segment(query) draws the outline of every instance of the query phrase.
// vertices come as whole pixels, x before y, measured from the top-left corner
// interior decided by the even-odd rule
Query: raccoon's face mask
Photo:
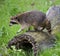
[[[13,26],[12,25],[18,24],[15,18],[11,18],[9,26]]]

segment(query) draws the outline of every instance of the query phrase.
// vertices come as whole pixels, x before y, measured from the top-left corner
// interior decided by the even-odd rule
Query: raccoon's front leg
[[[22,29],[20,29],[16,32],[18,33],[22,31]]]
[[[17,32],[18,33],[22,32],[25,28],[21,27]]]
[[[28,25],[21,25],[21,28],[19,29],[17,33],[18,33],[24,30],[25,29],[31,27]]]

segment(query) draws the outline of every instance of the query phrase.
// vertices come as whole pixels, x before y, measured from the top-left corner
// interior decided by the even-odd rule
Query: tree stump
[[[55,6],[51,6],[46,13],[47,20],[48,19],[51,21],[52,33],[53,34],[57,35],[56,34],[58,31],[60,34],[60,5],[53,5]]]
[[[56,28],[56,26],[60,26],[60,5],[53,5],[55,6],[51,6],[46,13],[47,20],[48,18],[51,22],[51,26],[54,31],[54,28]]]

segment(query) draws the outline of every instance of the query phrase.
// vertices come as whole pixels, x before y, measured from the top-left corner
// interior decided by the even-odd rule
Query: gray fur
[[[30,12],[25,12],[16,16],[14,16],[11,18],[11,22],[12,21],[14,22],[11,24],[15,23],[15,21],[19,24],[21,24],[21,27],[19,31],[17,32],[21,32],[20,31],[25,29],[26,28],[30,28],[28,27],[33,26],[35,30],[39,31],[40,30],[41,31],[46,28],[48,31],[49,32],[51,32],[51,27],[50,20],[49,22],[46,18],[46,14],[40,11],[28,11]],[[39,28],[40,28],[40,29],[39,30]]]

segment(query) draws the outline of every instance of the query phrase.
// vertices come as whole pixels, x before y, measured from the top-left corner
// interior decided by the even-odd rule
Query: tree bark
[[[28,52],[31,48],[32,49],[34,54],[34,56],[35,56],[39,55],[37,54],[39,50],[40,50],[40,51],[50,47],[54,46],[55,42],[56,39],[54,35],[51,34],[51,35],[46,32],[27,32],[21,35],[14,36],[14,37],[10,42],[9,40],[8,46],[10,49],[12,45],[15,45],[16,49],[22,49]]]

